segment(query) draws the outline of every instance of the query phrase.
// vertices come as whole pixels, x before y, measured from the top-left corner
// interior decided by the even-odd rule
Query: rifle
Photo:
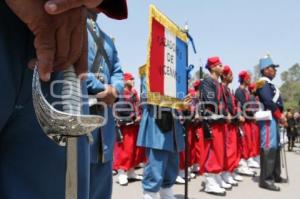
[[[117,120],[115,120],[116,126],[115,124],[116,136],[116,142],[123,142],[123,135]]]

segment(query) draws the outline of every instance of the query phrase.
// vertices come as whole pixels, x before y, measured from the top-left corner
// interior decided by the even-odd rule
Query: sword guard
[[[103,125],[105,120],[102,116],[98,115],[81,115],[79,111],[79,113],[73,113],[65,112],[58,110],[51,105],[46,99],[43,94],[41,89],[41,85],[39,75],[36,66],[33,73],[32,88],[32,93],[34,109],[36,114],[37,120],[46,135],[52,140],[61,146],[66,146],[66,141],[65,143],[66,138],[73,137],[88,136],[89,142],[92,142],[91,132]],[[68,106],[73,105],[73,102],[65,105]],[[81,100],[81,93],[80,93],[79,99]],[[64,95],[62,101],[64,102]]]

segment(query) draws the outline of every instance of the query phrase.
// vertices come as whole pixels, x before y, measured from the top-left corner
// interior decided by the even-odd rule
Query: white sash
[[[254,115],[254,117],[256,121],[268,121],[272,120],[272,114],[270,110],[263,111],[261,110],[259,111],[257,111]]]
[[[266,81],[274,86],[275,90],[275,94],[272,100],[274,103],[278,103],[277,102],[280,96],[280,91],[273,83],[269,78],[265,77],[261,77],[260,80],[262,80]]]

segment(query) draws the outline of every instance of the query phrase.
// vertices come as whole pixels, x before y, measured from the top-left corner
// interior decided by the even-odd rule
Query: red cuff
[[[274,117],[278,120],[281,118],[282,114],[280,110],[278,109],[276,109],[273,114]]]

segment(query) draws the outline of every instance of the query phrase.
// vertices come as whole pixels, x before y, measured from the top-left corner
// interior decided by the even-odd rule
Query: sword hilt
[[[63,83],[62,92],[63,110],[64,112],[72,114],[80,114],[81,110],[81,88],[80,81],[77,77],[75,73],[75,70],[73,66],[70,66],[70,67],[63,71],[64,80]]]

